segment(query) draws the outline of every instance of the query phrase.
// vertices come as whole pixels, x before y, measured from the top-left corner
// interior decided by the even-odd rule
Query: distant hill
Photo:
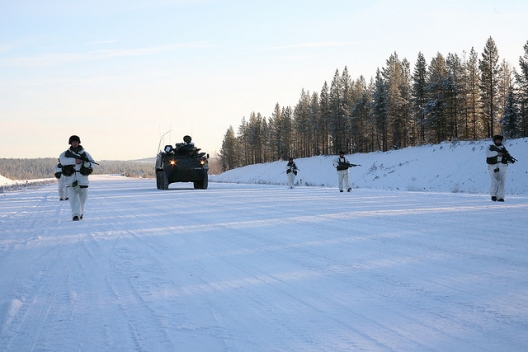
[[[58,162],[56,158],[17,159],[13,158],[0,158],[0,175],[4,177],[0,181],[0,185],[9,183],[5,179],[12,181],[30,180],[54,178],[54,169]],[[99,162],[100,165],[94,167],[94,174],[118,174],[132,177],[155,178],[154,161],[149,158],[142,161],[118,161],[104,160]]]
[[[151,157],[147,158],[139,159],[130,160],[130,162],[148,163],[151,163],[149,164],[154,165],[156,160],[156,157]]]

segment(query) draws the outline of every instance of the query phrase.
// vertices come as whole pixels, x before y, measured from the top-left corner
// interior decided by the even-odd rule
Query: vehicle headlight
[[[170,165],[174,166],[175,164],[176,166],[176,160],[171,160],[169,161]]]

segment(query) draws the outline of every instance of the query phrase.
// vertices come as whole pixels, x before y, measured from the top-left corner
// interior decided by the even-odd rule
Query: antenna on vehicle
[[[160,147],[163,139],[165,135],[166,135],[171,132],[171,128],[170,130],[164,133],[160,138],[158,146],[158,153],[161,150]]]

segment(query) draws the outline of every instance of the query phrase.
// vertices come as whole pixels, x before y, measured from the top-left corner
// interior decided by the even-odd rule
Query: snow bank
[[[487,193],[489,189],[489,177],[485,160],[485,150],[491,142],[487,141],[468,141],[446,142],[436,145],[426,145],[385,152],[362,153],[346,155],[351,163],[363,165],[350,169],[350,180],[352,187],[378,189],[412,191],[427,191],[475,193]],[[214,182],[254,183],[287,185],[286,160],[262,164],[252,165],[228,171],[216,176],[210,176],[210,180]],[[296,159],[295,161],[300,170],[296,182],[309,186],[337,187],[337,179],[335,170],[332,165],[335,156],[316,156],[316,157]],[[524,156],[528,155],[528,138],[506,140],[505,145],[511,154],[520,161],[509,166],[505,191],[509,194],[528,195],[528,159]]]
[[[1,175],[0,176],[0,186],[11,185],[16,183],[16,181],[11,180]]]

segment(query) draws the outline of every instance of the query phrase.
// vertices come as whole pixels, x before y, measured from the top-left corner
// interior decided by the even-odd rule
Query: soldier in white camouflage
[[[62,164],[60,164],[60,159],[58,159],[58,163],[55,167],[55,174],[54,174],[58,181],[58,189],[59,197],[60,201],[67,200],[68,200],[66,189],[65,177],[62,177]]]
[[[288,179],[288,188],[293,189],[295,182],[295,178],[297,174],[298,170],[298,169],[292,157],[290,157],[288,162],[287,165],[286,171]]]
[[[83,149],[80,139],[77,135],[72,135],[69,139],[70,148],[61,154],[59,158],[62,169],[62,175],[65,179],[67,193],[71,207],[73,221],[77,221],[83,219],[85,205],[88,195],[88,187],[89,183],[88,176],[92,173],[94,161],[90,154]]]
[[[491,178],[490,195],[492,201],[504,202],[505,196],[505,183],[507,172],[508,164],[513,163],[517,160],[511,156],[502,143],[503,139],[503,135],[496,135],[492,137],[493,142],[486,150],[486,161],[488,165],[488,172]]]

